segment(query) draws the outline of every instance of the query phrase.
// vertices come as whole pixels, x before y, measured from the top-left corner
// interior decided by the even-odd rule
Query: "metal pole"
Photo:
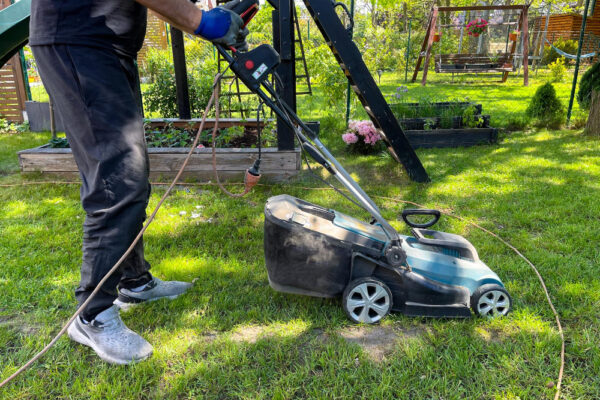
[[[541,64],[544,54],[546,38],[547,38],[547,34],[549,22],[551,11],[551,5],[549,5],[545,21],[545,25],[544,30],[542,37],[542,41],[539,55],[539,59],[537,63],[536,64],[536,72],[538,64]]]
[[[405,72],[405,83],[407,82],[407,78],[408,68],[410,53],[410,46],[411,30],[412,20],[410,17],[408,20],[408,31],[407,48],[406,53]]]
[[[464,30],[467,18],[467,13],[465,10],[462,15],[463,15],[463,20],[461,24],[460,34],[458,48],[458,54],[461,54],[462,52],[462,47],[464,35]]]
[[[347,86],[347,90],[346,97],[347,95],[346,104],[346,115],[345,117],[346,125],[348,125],[350,116],[350,106],[351,86],[349,80]],[[354,0],[351,0],[350,18],[353,19],[354,17],[355,4]],[[350,38],[352,41],[352,36],[353,32],[352,30],[350,33]]]
[[[52,141],[53,140],[57,139],[56,130],[55,116],[52,99],[49,97],[48,103],[49,107],[50,127]]]
[[[507,25],[507,29],[505,43],[505,53],[509,53],[508,52],[509,36],[511,31],[511,23],[512,11],[511,13],[510,11]]]
[[[567,126],[569,125],[572,112],[573,105],[578,76],[581,55],[587,19],[588,9],[589,11],[590,0],[586,0],[579,40],[578,45],[576,62],[573,80],[570,97],[568,109],[567,114]]]
[[[19,49],[19,57],[21,65],[24,82],[25,89],[27,100],[32,100],[32,96],[30,87],[29,82],[27,66],[23,49]]]

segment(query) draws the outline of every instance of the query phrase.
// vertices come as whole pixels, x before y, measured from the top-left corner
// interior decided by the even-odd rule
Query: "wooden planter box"
[[[79,176],[78,170],[70,149],[50,148],[46,145],[39,147],[18,152],[19,161],[22,172],[37,172],[57,174],[71,178]],[[262,176],[272,181],[284,181],[294,176],[299,172],[301,164],[300,150],[279,151],[275,148],[262,148],[262,155],[261,172]],[[242,180],[246,169],[250,168],[258,155],[258,149],[238,148],[221,148],[216,150],[219,176],[222,180]],[[171,178],[175,176],[189,150],[184,148],[149,148],[150,168],[150,175],[153,180]],[[211,149],[196,149],[182,177],[189,177],[202,181],[214,180]]]
[[[48,144],[39,147],[18,152],[19,161],[22,172],[39,172],[56,174],[72,178],[80,176],[70,148],[50,148]],[[262,148],[261,173],[263,177],[276,182],[284,181],[298,174],[301,167],[301,156],[300,149],[281,151],[276,148]],[[218,148],[216,152],[219,177],[223,180],[242,180],[246,169],[250,168],[258,157],[258,148]],[[150,170],[151,179],[171,178],[175,176],[182,164],[189,150],[188,148],[149,148]],[[212,150],[208,148],[196,150],[186,168],[182,177],[190,177],[200,181],[214,180],[214,173],[212,167]],[[153,128],[160,128],[168,125],[177,128],[198,129],[201,119],[153,119],[146,120],[145,124]],[[248,120],[221,118],[219,122],[219,128],[225,128],[236,126],[256,127],[256,120]],[[320,126],[318,122],[309,122],[309,127],[318,134]],[[215,119],[207,119],[204,128],[209,129],[214,127]]]
[[[441,121],[441,117],[431,117],[427,118],[409,118],[399,119],[401,127],[405,130],[423,130],[427,122],[433,122],[433,128],[437,128]]]
[[[404,132],[413,148],[437,148],[460,147],[466,147],[475,145],[496,143],[498,140],[498,130],[495,128],[474,128],[470,129],[441,129],[429,131],[421,131],[409,130]]]

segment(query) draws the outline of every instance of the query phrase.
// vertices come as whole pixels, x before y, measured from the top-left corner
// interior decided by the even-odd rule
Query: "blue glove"
[[[200,24],[194,33],[216,44],[239,47],[239,45],[244,43],[245,37],[248,33],[247,29],[243,28],[244,23],[241,17],[234,12],[222,7],[217,7],[207,11],[202,10],[202,18]]]

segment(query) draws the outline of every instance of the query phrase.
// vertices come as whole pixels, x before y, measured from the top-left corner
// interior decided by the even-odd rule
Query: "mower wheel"
[[[349,283],[345,289],[342,297],[343,307],[349,319],[356,323],[361,323],[372,324],[377,323],[391,311],[393,300],[391,291],[386,284],[375,278],[367,277],[356,279]]]
[[[499,285],[495,284],[486,284],[477,288],[471,297],[471,306],[476,315],[483,317],[496,318],[494,317],[506,316],[511,310],[512,300],[506,289]]]

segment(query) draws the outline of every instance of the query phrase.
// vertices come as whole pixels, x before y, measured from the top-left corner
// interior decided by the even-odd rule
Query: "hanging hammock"
[[[575,55],[569,54],[561,50],[556,47],[546,39],[546,42],[559,54],[564,57],[571,59],[577,59],[577,55]],[[583,55],[580,56],[581,59],[586,58],[588,58],[596,56],[597,52],[592,52],[594,53],[590,53]]]

